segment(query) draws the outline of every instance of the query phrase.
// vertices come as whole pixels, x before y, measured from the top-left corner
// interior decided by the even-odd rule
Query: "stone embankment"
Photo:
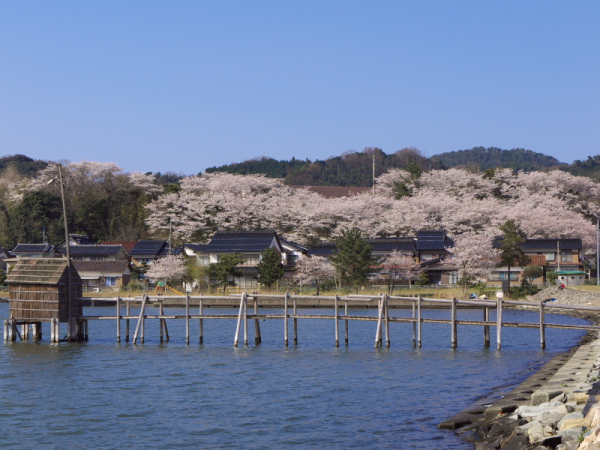
[[[458,430],[463,433],[476,431],[480,440],[474,445],[477,450],[498,449],[519,449],[600,450],[600,339],[590,333],[577,349],[555,357],[540,370],[501,398],[481,401],[440,425],[440,427]],[[600,294],[567,288],[563,290],[551,286],[528,299],[533,302],[555,299],[546,303],[549,308],[553,303],[567,305],[600,306]],[[579,317],[584,316],[595,322],[599,322],[598,314],[578,313]]]

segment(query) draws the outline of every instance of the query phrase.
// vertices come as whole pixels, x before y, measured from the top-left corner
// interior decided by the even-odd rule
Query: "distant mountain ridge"
[[[436,154],[429,158],[424,157],[418,149],[406,148],[389,155],[377,148],[368,148],[361,152],[349,152],[323,160],[301,160],[293,158],[289,161],[278,161],[272,158],[262,157],[239,163],[207,168],[206,173],[221,172],[244,174],[263,174],[272,178],[281,178],[289,185],[356,187],[369,187],[372,183],[372,162],[374,156],[376,177],[392,168],[406,169],[417,176],[422,172],[434,169],[447,169],[455,167],[465,168],[474,172],[479,172],[499,167],[511,169],[515,171],[542,171],[556,169],[600,180],[600,156],[590,157],[585,161],[576,161],[570,165],[562,162],[551,156],[521,148],[506,150],[495,147],[475,147],[469,150],[460,150]]]
[[[439,161],[444,165],[448,167],[454,167],[458,166],[471,167],[481,171],[498,167],[510,168],[514,170],[533,171],[546,169],[561,165],[562,163],[552,156],[547,155],[520,148],[508,150],[492,147],[488,148],[480,147],[476,147],[469,150],[462,150],[447,152],[432,156],[431,160]]]

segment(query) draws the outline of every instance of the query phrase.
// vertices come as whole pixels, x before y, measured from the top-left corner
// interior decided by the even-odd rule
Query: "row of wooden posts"
[[[88,339],[88,320],[116,320],[116,336],[119,343],[122,338],[122,321],[125,320],[124,341],[129,342],[131,329],[129,321],[138,319],[131,339],[133,343],[145,343],[145,320],[150,319],[159,319],[159,342],[170,341],[167,320],[185,319],[185,341],[190,344],[190,320],[199,320],[199,335],[198,342],[202,345],[204,338],[204,319],[237,319],[233,345],[238,346],[241,339],[244,345],[248,344],[248,320],[254,320],[254,343],[261,344],[260,320],[273,319],[283,319],[283,338],[285,347],[289,345],[289,319],[292,319],[293,332],[292,341],[295,346],[298,342],[298,319],[334,320],[335,346],[340,346],[340,321],[344,323],[344,344],[349,345],[349,321],[377,321],[374,345],[382,348],[385,334],[385,346],[391,346],[389,323],[408,323],[412,325],[412,338],[415,346],[422,347],[423,323],[450,324],[450,343],[453,348],[458,347],[458,325],[482,326],[484,346],[490,346],[490,327],[496,326],[496,341],[498,350],[502,345],[502,327],[538,328],[541,348],[546,346],[545,332],[547,328],[590,330],[600,330],[598,325],[563,325],[546,323],[545,314],[547,308],[564,313],[570,310],[584,310],[599,313],[599,307],[567,305],[509,301],[440,299],[417,297],[394,297],[384,294],[377,296],[351,296],[341,297],[276,295],[242,295],[220,296],[151,297],[147,295],[134,299],[116,298],[116,316],[82,316],[77,319],[77,334],[84,340]],[[6,320],[4,334],[5,341],[14,341],[19,337],[23,340],[29,339],[29,327],[33,328],[33,337],[41,340],[41,322],[20,322]],[[507,307],[523,306],[536,307],[539,311],[539,323],[516,323],[503,321],[503,309]],[[298,314],[298,304],[299,300],[328,300],[333,303],[333,314]],[[204,314],[204,305],[208,299],[212,304],[220,300],[239,300],[238,314]],[[278,299],[283,302],[283,314],[259,314],[259,298]],[[378,316],[349,315],[349,305],[377,302]],[[409,302],[412,309],[412,317],[397,317],[390,315],[389,304],[390,300]],[[185,315],[165,315],[163,300],[185,298]],[[449,308],[451,319],[438,319],[424,318],[422,312],[424,305]],[[481,309],[483,320],[457,320],[457,308]],[[51,321],[51,342],[60,341],[60,325],[57,318]],[[147,314],[147,305],[157,301],[159,308],[158,314]],[[141,304],[139,315],[131,315],[132,301]],[[198,314],[191,314],[190,300],[198,301]],[[490,321],[490,309],[496,309],[496,321]],[[249,314],[249,303],[253,310]],[[125,315],[121,313],[125,304]]]

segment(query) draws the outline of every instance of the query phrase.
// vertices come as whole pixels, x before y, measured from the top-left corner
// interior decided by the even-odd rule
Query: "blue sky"
[[[599,153],[600,2],[584,1],[319,1],[202,0],[36,1],[0,1],[0,155],[23,153],[36,159],[114,161],[127,171],[197,173],[209,167],[265,156],[281,159],[321,159],[374,145],[389,154],[411,145],[427,155],[479,146],[530,149],[569,162]]]

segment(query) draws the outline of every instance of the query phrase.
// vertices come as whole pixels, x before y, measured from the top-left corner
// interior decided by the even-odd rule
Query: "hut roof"
[[[67,267],[67,260],[62,258],[22,258],[17,263],[7,278],[7,283],[24,284],[41,284],[54,285],[58,284]]]

